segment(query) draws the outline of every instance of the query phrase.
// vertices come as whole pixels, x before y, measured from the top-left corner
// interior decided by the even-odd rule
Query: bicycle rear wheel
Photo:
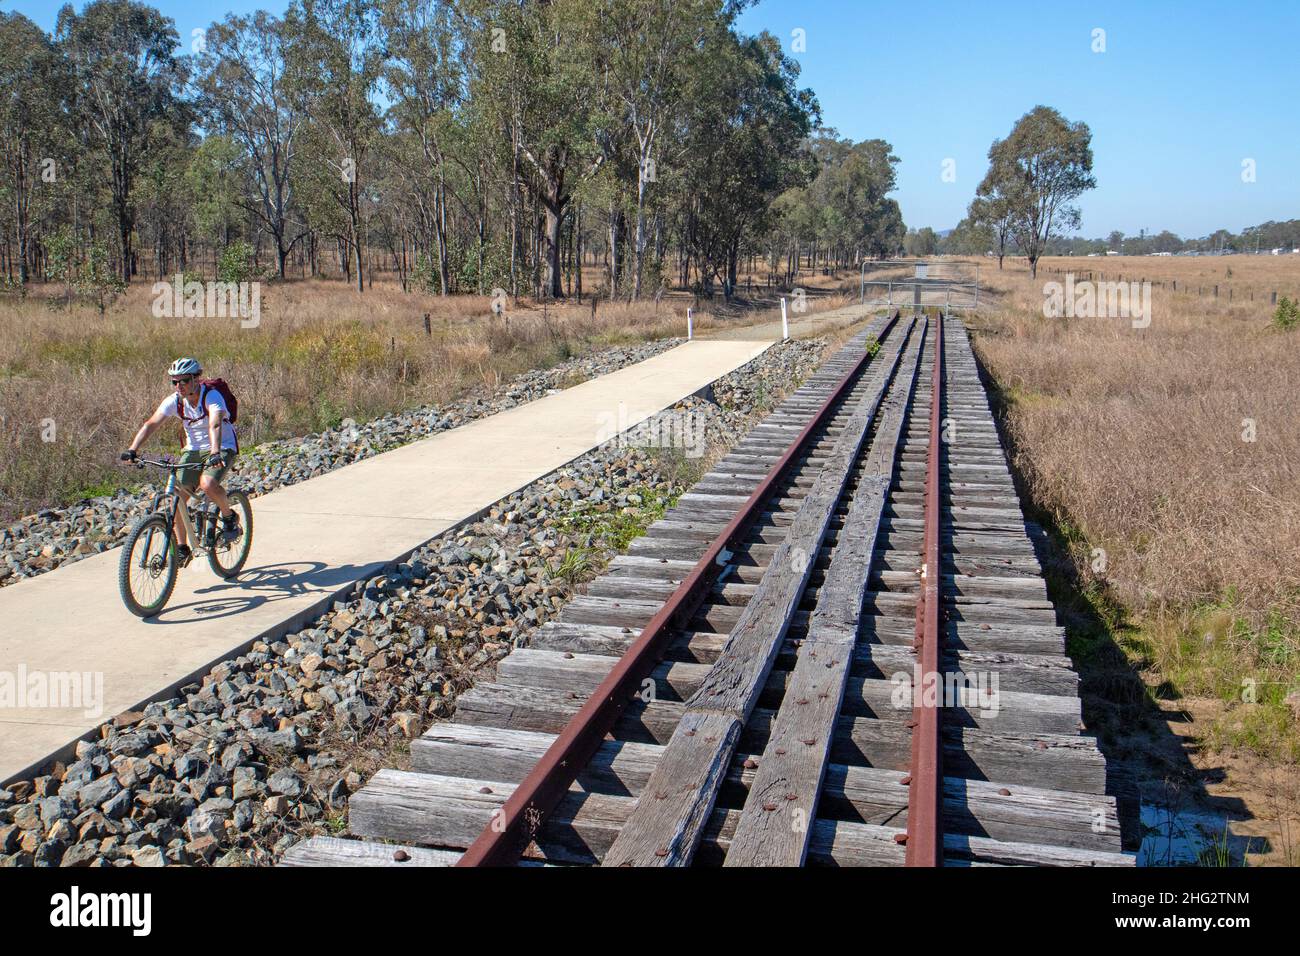
[[[154,512],[140,519],[129,534],[122,548],[119,566],[119,588],[121,597],[128,610],[142,618],[152,617],[161,611],[172,593],[178,572],[177,553],[172,537],[171,525],[167,515]]]
[[[221,541],[220,525],[218,525],[217,540],[209,552],[209,562],[213,572],[224,578],[229,579],[236,577],[244,567],[250,553],[253,530],[253,516],[248,496],[242,491],[228,492],[228,498],[231,508],[238,517],[241,527],[241,535],[232,542]]]

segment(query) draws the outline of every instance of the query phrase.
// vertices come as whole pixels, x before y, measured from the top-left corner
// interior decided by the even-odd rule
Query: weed
[[[572,547],[566,551],[561,561],[549,574],[552,578],[564,581],[572,588],[585,581],[589,580],[595,575],[597,565],[601,563],[597,551],[584,547]]]
[[[1285,331],[1295,328],[1300,322],[1300,300],[1292,300],[1284,294],[1279,300],[1273,315],[1272,323],[1275,328]]]

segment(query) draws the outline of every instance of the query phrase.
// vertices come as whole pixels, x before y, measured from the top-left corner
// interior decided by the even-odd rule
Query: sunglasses
[[[187,377],[178,379],[171,379],[171,383],[173,386],[186,385],[192,382],[195,378],[191,377]]]

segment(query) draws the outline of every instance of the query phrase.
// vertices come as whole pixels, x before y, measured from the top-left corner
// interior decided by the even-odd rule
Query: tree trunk
[[[513,298],[518,298],[518,261],[521,241],[519,215],[520,198],[518,184],[519,156],[516,131],[516,140],[512,160],[512,177],[510,193],[511,223],[510,294]]]
[[[610,298],[616,297],[621,272],[619,257],[621,228],[623,216],[622,212],[615,204],[611,204],[609,218],[608,236],[609,246],[609,262]]]
[[[583,249],[581,226],[581,220],[582,208],[580,204],[575,207],[575,220],[574,227],[576,252],[576,279],[575,284],[577,301],[581,303],[583,291],[582,287]]]
[[[445,187],[443,183],[439,182],[435,196],[435,227],[439,261],[440,295],[446,297],[449,293],[449,252],[447,238]]]
[[[122,254],[122,278],[124,282],[129,284],[131,277],[131,244],[130,239],[131,227],[128,215],[125,210],[119,208],[118,217],[119,232]]]
[[[359,185],[354,181],[350,183],[349,190],[350,210],[350,219],[349,223],[354,260],[356,269],[357,292],[365,292],[361,240],[359,198]]]
[[[562,276],[562,246],[560,236],[562,220],[562,213],[557,196],[551,195],[543,202],[544,214],[545,275],[542,294],[557,299],[563,297]]]
[[[645,159],[641,165],[641,172],[638,179],[636,218],[633,254],[633,267],[631,297],[633,301],[639,299],[641,292],[645,237],[644,197],[645,191]]]

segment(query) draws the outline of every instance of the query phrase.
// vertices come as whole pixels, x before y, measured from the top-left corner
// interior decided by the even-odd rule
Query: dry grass
[[[1050,513],[1066,536],[1080,577],[1137,613],[1140,632],[1131,643],[1161,677],[1182,693],[1242,704],[1244,681],[1254,680],[1257,702],[1272,705],[1251,718],[1250,706],[1236,707],[1236,722],[1254,723],[1218,742],[1251,746],[1296,760],[1300,751],[1285,698],[1300,678],[1300,419],[1296,413],[1300,379],[1300,333],[1273,329],[1267,292],[1300,289],[1300,257],[1231,257],[1207,259],[1136,258],[1044,261],[1048,269],[1105,270],[1108,278],[1156,279],[1150,328],[1134,329],[1129,319],[1045,319],[1043,311],[1045,273],[1030,281],[1024,262],[1008,259],[1005,271],[981,262],[981,279],[994,291],[993,304],[974,322],[976,351],[1002,390],[1015,463],[1035,504]],[[1213,285],[1215,275],[1223,288],[1219,299],[1186,294],[1183,288]],[[1098,548],[1104,550],[1105,570],[1093,571]],[[1235,286],[1233,302],[1226,301],[1226,284]]]
[[[687,299],[630,304],[601,301],[593,318],[589,303],[540,306],[524,301],[508,303],[504,317],[493,316],[487,297],[403,294],[395,282],[379,282],[362,296],[341,282],[315,280],[263,285],[260,325],[245,330],[237,319],[154,318],[149,283],[137,283],[102,316],[91,306],[63,309],[51,303],[61,289],[37,287],[26,299],[0,297],[0,523],[46,506],[112,490],[122,480],[113,460],[169,389],[164,370],[177,355],[196,355],[208,374],[225,377],[240,394],[241,442],[246,448],[263,441],[321,430],[349,417],[359,420],[427,403],[442,403],[492,388],[527,369],[544,368],[592,349],[684,334]],[[697,331],[771,318],[765,314],[715,316],[707,308],[696,313]]]

